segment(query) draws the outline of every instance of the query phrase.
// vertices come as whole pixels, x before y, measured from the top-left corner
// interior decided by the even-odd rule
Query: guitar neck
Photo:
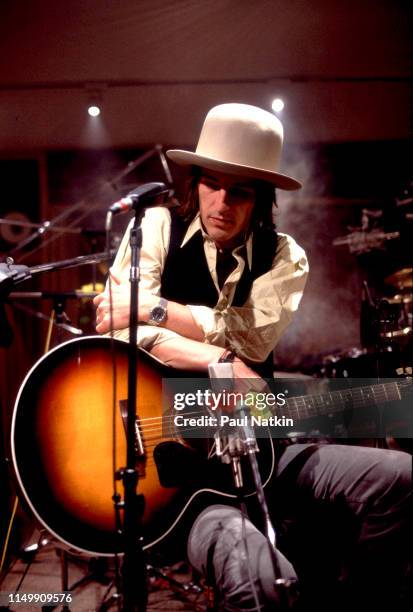
[[[401,396],[398,382],[391,382],[386,383],[340,390],[319,394],[300,396],[296,396],[288,398],[285,405],[282,410],[283,414],[287,417],[298,419],[312,418],[330,414],[342,412],[347,409],[357,409],[381,403],[400,400]]]

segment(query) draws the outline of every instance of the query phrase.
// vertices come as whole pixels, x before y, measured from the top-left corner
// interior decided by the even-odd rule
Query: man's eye
[[[203,180],[203,184],[212,190],[218,190],[221,188],[219,184],[212,181],[207,180]]]
[[[252,197],[252,192],[251,190],[239,187],[234,187],[229,190],[230,195],[235,198],[240,199],[248,199]]]

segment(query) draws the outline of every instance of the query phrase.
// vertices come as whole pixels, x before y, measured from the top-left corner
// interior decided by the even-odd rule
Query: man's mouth
[[[211,220],[213,224],[220,226],[227,226],[232,224],[232,220],[227,218],[217,217],[210,216],[210,222]]]

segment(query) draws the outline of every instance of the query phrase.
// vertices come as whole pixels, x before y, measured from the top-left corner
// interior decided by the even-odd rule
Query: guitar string
[[[374,385],[373,389],[367,387],[367,395],[364,391],[365,387],[358,387],[349,390],[335,391],[328,394],[316,394],[312,396],[296,396],[287,399],[287,406],[289,410],[302,411],[306,411],[310,416],[318,416],[317,406],[321,406],[326,407],[330,401],[337,399],[346,401],[351,400],[353,407],[358,408],[364,406],[366,401],[370,399],[378,403],[397,400],[400,399],[399,386],[398,382],[391,383],[384,383],[380,385]],[[141,427],[146,422],[163,420],[168,418],[173,419],[175,415],[166,415],[140,418]],[[195,415],[199,415],[199,411],[185,413],[186,418]],[[396,385],[396,389],[393,389],[393,394],[389,394],[390,388],[385,387]],[[330,398],[328,402],[322,399],[317,401],[317,395],[321,398],[326,397]],[[354,393],[361,392],[362,396],[358,398]],[[313,399],[307,399],[308,397]]]
[[[167,440],[173,439],[177,432],[181,436],[189,432],[193,431],[193,428],[181,428],[176,432],[164,432],[164,427],[170,426],[173,422],[176,415],[161,415],[163,416],[146,417],[140,420],[139,424],[141,433],[145,438],[144,442],[147,449],[149,451],[156,447],[158,443]],[[380,401],[389,400],[388,393],[384,397],[382,394],[374,399],[380,403]],[[295,405],[295,409],[297,410],[297,416],[309,416],[307,415],[300,415],[300,411],[303,407]],[[199,411],[195,411],[184,414],[188,418],[192,415],[199,415]],[[357,401],[352,403],[356,408],[360,405]],[[296,400],[302,398],[290,398],[289,401],[293,400],[296,404]],[[364,401],[360,404],[364,406]],[[151,444],[146,444],[146,442],[151,442]],[[398,399],[396,398],[391,398],[391,400]],[[150,423],[146,423],[149,421],[153,421]]]
[[[158,442],[177,439],[178,442],[182,435],[194,431],[194,427],[186,428],[181,426],[179,429],[165,432],[162,424],[157,427],[140,427],[140,431],[145,436],[143,441],[145,448],[145,450],[155,448]],[[212,437],[212,433],[210,436],[197,436],[193,439],[203,440],[201,439],[209,439]],[[163,417],[155,417],[160,419]],[[147,442],[151,442],[151,444],[147,444]],[[170,424],[168,424],[169,428]]]
[[[167,424],[174,421],[175,417],[180,416],[177,414],[170,415],[166,414],[160,416],[140,418],[139,421],[139,425],[141,430],[147,433],[154,431]],[[320,416],[320,412],[313,406],[304,406],[297,405],[296,398],[290,398],[294,400],[294,407],[288,406],[290,414],[292,409],[297,412],[297,417],[302,418],[307,418]],[[381,395],[374,397],[374,401],[380,403],[399,399],[399,397],[389,397],[388,394]],[[358,399],[353,397],[352,406],[356,409],[365,406],[365,398]],[[189,418],[194,415],[200,416],[198,410],[193,412],[185,413],[184,418]],[[154,421],[151,423],[145,424],[149,421]],[[189,431],[187,430],[179,430],[182,431]]]
[[[158,426],[142,427],[139,428],[141,433],[145,434],[145,439],[152,439],[148,434],[154,434],[158,432],[163,432],[166,427],[170,428],[173,423],[173,418],[170,418],[169,421],[165,419],[166,422],[161,422]],[[176,426],[177,428],[174,432],[184,433],[194,431],[195,426],[187,428],[184,426]],[[207,425],[207,427],[217,427],[212,424],[211,425]]]
[[[162,421],[162,426],[160,423],[154,427],[155,423],[148,425],[140,425],[141,434],[145,434],[145,441],[169,439],[174,438],[174,432],[161,433],[166,425],[170,425],[173,421],[176,415],[164,415],[162,416],[152,417],[145,419],[141,419],[141,423],[148,420]],[[192,428],[186,429],[181,427],[178,431],[180,436],[181,435],[194,430]],[[384,398],[375,398],[377,402],[384,399],[389,400],[388,395]],[[199,412],[195,412],[191,413],[186,413],[186,416],[193,414],[199,415]],[[149,433],[157,435],[148,436]],[[154,445],[148,445],[149,449]],[[297,412],[299,412],[299,407],[297,407]],[[355,402],[357,408],[357,401],[356,403]]]
[[[159,443],[166,440],[172,441],[176,441],[177,443],[181,443],[182,434],[184,434],[193,431],[193,427],[188,429],[181,429],[177,432],[167,432],[164,434],[161,433],[162,430],[160,430],[158,435],[149,436],[145,436],[143,442],[145,450],[153,450],[157,445]],[[212,438],[212,434],[209,436],[197,436],[192,439],[200,440],[208,440]],[[268,439],[268,436],[264,436],[263,439]]]
[[[353,395],[354,390],[350,397],[346,390],[332,393],[339,395],[339,399],[348,401],[350,399],[354,408],[359,408],[365,406],[366,399],[371,399],[379,403],[400,399],[399,393],[389,396],[388,390],[384,389],[381,390],[377,389],[377,393],[373,392],[373,399],[370,391],[366,396],[358,397]],[[306,396],[298,396],[287,399],[287,405],[290,410],[305,411],[312,416],[316,416],[319,414],[316,409],[316,406],[309,404],[309,400],[305,400]],[[168,419],[172,420],[176,415],[160,415],[162,416],[147,417],[141,418],[139,421],[141,425],[149,421],[156,421]],[[194,412],[185,413],[185,418],[194,415],[199,415],[199,411],[192,411]],[[316,399],[313,404],[320,405],[325,407],[328,402],[322,401],[318,403]],[[357,390],[364,390],[363,386],[355,389]],[[376,385],[383,387],[384,385]],[[396,383],[389,383],[392,385]]]

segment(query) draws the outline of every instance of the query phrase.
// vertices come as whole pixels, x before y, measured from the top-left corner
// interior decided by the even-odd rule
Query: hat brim
[[[198,166],[212,170],[245,177],[266,181],[281,189],[290,191],[299,189],[303,186],[300,182],[286,175],[257,168],[238,164],[234,164],[221,160],[196,154],[192,152],[183,150],[168,150],[166,153],[167,157],[179,165],[187,165]]]

